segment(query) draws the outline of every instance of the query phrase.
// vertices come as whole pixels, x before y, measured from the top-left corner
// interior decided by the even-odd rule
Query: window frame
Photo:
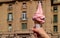
[[[23,11],[22,14],[22,20],[27,20],[27,15],[26,11]]]
[[[58,6],[53,6],[53,12],[56,13],[58,12]]]
[[[54,32],[58,32],[58,26],[56,24],[54,27],[53,25],[53,30]]]
[[[23,9],[26,9],[27,7],[26,1],[25,3],[24,1],[22,5]]]
[[[23,30],[27,29],[27,23],[22,23],[22,28]],[[25,25],[24,26],[24,24],[25,24]]]
[[[8,13],[8,21],[12,21],[13,19],[13,14],[12,13]]]
[[[12,28],[12,24],[8,24],[8,28],[9,32],[11,32],[13,27]]]
[[[53,23],[57,23],[58,21],[58,15],[53,15]]]

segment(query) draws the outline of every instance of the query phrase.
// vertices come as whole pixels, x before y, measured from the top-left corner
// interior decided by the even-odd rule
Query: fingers
[[[44,30],[41,26],[41,28],[33,28],[32,31],[39,32],[37,33],[44,32]]]
[[[38,38],[36,33],[34,33],[35,38]]]
[[[46,34],[46,33],[42,27],[40,28],[33,28],[32,31],[38,34],[42,35]]]
[[[33,35],[37,35],[38,38],[39,36],[42,37],[46,38],[50,38],[43,28],[42,27],[40,28],[34,28],[31,30],[35,33],[37,33]]]
[[[34,28],[31,30],[37,32],[39,31],[35,28]]]
[[[37,29],[35,28],[31,29],[33,30],[35,38],[39,38],[40,36],[40,35]]]

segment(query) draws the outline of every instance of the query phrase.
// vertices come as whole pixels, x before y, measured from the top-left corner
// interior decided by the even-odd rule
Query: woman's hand
[[[42,27],[40,28],[34,28],[32,29],[33,31],[34,32],[36,33],[34,34],[36,38],[50,38],[47,33],[46,33]],[[40,37],[37,36],[39,33]]]

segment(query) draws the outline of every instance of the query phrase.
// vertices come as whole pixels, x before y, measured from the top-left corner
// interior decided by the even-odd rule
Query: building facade
[[[7,0],[3,1],[5,0],[0,0],[0,38],[35,38],[32,31],[31,30],[32,27],[33,29],[34,23],[32,19],[32,15],[33,16],[37,9],[38,3],[39,0]],[[59,18],[60,20],[59,16],[60,18],[59,11],[60,13],[59,9],[60,11],[59,7],[60,8],[59,4],[59,0],[58,3],[56,0],[55,2],[51,0],[42,0],[42,6],[44,14],[46,17],[46,19],[44,20],[46,20],[44,24],[42,25],[45,30],[51,38],[60,38],[60,29],[59,31],[60,27],[59,29],[60,26],[59,25],[60,23]],[[57,7],[58,7],[58,8],[57,9]]]
[[[23,1],[25,0],[20,0],[14,1],[16,0],[12,1],[14,0],[9,1],[11,0],[4,0],[6,1],[2,0],[0,2],[0,13],[1,11],[0,15],[0,19],[1,17],[0,22],[0,37],[3,38],[34,38],[33,35],[32,31],[30,30],[33,26],[34,24],[32,20],[33,13],[35,12],[37,4],[37,1],[33,1],[27,0]],[[35,4],[36,4],[36,5],[35,6]]]

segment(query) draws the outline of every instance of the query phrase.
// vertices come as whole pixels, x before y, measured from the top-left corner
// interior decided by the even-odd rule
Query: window
[[[8,27],[9,31],[12,31],[12,25],[10,23]]]
[[[12,4],[9,4],[8,9],[8,10],[12,10]]]
[[[27,20],[27,16],[26,11],[23,11],[22,16],[22,20]]]
[[[24,4],[23,2],[23,8],[25,9],[27,7],[25,2]]]
[[[54,15],[53,20],[54,23],[57,23],[58,19],[58,16],[56,15]]]
[[[12,21],[13,20],[13,16],[12,13],[8,13],[8,21]]]
[[[22,29],[27,29],[27,23],[22,23]]]
[[[54,32],[57,32],[58,31],[58,27],[57,26],[53,26]]]
[[[54,12],[58,12],[58,7],[57,6],[53,6],[53,10]]]

